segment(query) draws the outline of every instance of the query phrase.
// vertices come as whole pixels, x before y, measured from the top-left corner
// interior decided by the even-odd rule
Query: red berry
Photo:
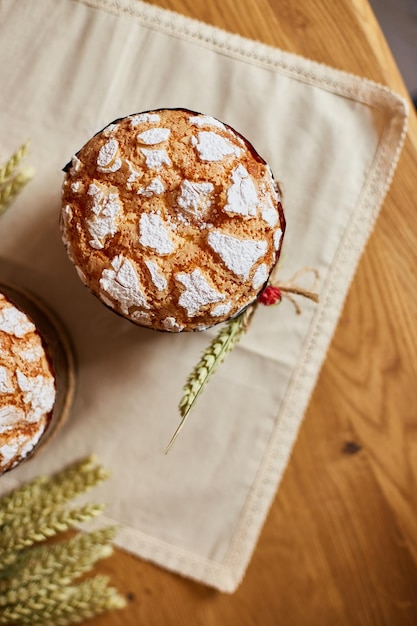
[[[258,300],[261,304],[268,305],[273,305],[281,301],[282,297],[280,289],[269,284],[262,292],[258,298]]]

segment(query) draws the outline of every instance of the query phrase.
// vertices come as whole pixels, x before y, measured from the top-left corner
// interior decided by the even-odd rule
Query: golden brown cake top
[[[34,324],[29,317],[0,293],[0,474],[16,465],[27,456],[38,442],[48,425],[55,398],[55,379],[40,336]]]
[[[285,224],[278,190],[268,166],[247,141],[232,129],[214,118],[185,110],[165,109],[130,116],[112,123],[90,140],[73,159],[67,171],[63,187],[62,230],[68,253],[83,281],[103,302],[134,322],[157,329],[170,331],[199,330],[230,318],[253,301],[266,282],[278,256]]]

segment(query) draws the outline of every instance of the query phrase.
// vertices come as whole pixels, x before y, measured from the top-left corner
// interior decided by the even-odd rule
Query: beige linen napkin
[[[107,502],[107,517],[121,524],[118,545],[162,566],[231,593],[241,581],[290,454],[304,412],[331,339],[347,290],[395,169],[405,132],[406,104],[384,87],[132,0],[36,0],[3,0],[0,5],[2,32],[0,44],[2,100],[0,124],[0,144],[4,157],[30,136],[36,177],[0,223],[0,278],[8,278],[37,292],[60,314],[70,331],[78,357],[78,389],[72,417],[51,445],[36,458],[0,479],[0,489],[4,491],[42,472],[50,472],[94,450],[113,475],[96,496]],[[307,264],[320,269],[321,304],[303,302],[303,315],[296,316],[290,302],[259,310],[248,334],[216,373],[169,455],[162,452],[179,420],[176,408],[185,378],[212,337],[214,332],[173,335],[139,329],[105,309],[82,285],[65,254],[58,228],[62,167],[93,133],[115,118],[135,112],[165,106],[190,108],[218,117],[243,133],[269,162],[283,189],[288,228],[279,276],[282,281]]]

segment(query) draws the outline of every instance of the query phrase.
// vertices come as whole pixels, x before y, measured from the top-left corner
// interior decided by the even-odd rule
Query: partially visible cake
[[[8,471],[30,456],[46,438],[55,425],[67,413],[73,390],[73,370],[68,367],[72,360],[71,356],[64,349],[56,327],[51,324],[51,319],[22,293],[11,288],[0,285],[0,474]],[[37,323],[40,319],[50,342],[46,342],[44,333],[41,333]],[[32,312],[36,310],[35,317],[27,314],[26,304]]]
[[[133,115],[113,122],[87,142],[67,166],[63,189],[61,224],[63,238],[69,256],[83,282],[102,302],[136,324],[170,332],[201,330],[235,316],[253,302],[264,287],[279,256],[285,224],[279,189],[268,166],[247,140],[229,126],[212,117],[183,109],[163,109]]]

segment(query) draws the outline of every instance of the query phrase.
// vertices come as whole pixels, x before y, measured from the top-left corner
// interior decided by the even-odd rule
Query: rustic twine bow
[[[258,302],[265,305],[277,304],[281,301],[283,297],[287,298],[293,305],[297,314],[301,314],[301,308],[295,299],[294,295],[305,297],[317,303],[320,299],[316,291],[319,283],[319,273],[316,268],[306,267],[297,271],[287,282],[279,282],[275,284],[270,284],[263,290],[258,299]],[[312,287],[308,290],[298,284],[298,279],[308,274],[313,274],[315,279]]]

